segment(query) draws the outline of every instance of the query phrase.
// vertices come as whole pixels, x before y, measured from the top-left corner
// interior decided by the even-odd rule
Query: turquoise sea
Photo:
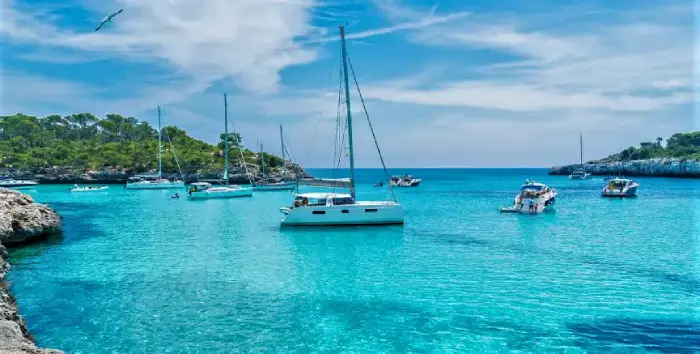
[[[234,352],[429,353],[455,352],[700,353],[700,180],[637,178],[641,185],[637,199],[605,199],[599,196],[603,178],[572,182],[564,176],[547,176],[545,169],[423,169],[390,172],[410,173],[425,179],[421,187],[396,190],[406,210],[405,226],[357,228],[279,229],[279,207],[291,203],[290,192],[257,193],[250,199],[196,201],[170,199],[171,191],[135,191],[112,185],[104,194],[70,194],[67,186],[42,186],[26,191],[38,201],[50,204],[64,217],[65,234],[42,243],[11,250],[10,286],[38,344],[72,353],[230,353]],[[532,216],[497,213],[496,207],[510,204],[526,177],[543,182],[559,190],[556,212]],[[387,192],[371,186],[384,175],[381,170],[359,170],[359,197],[383,196]],[[314,176],[330,176],[331,170],[311,170]]]

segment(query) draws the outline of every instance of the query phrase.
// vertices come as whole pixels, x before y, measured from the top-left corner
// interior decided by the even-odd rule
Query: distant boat
[[[422,179],[414,177],[410,175],[405,175],[403,176],[392,176],[389,182],[391,186],[400,187],[415,187],[419,186],[422,181]]]
[[[593,176],[591,174],[585,171],[583,160],[583,149],[582,134],[580,134],[580,167],[575,169],[569,176],[569,179],[574,180],[582,180],[589,179]]]
[[[158,170],[157,174],[141,174],[131,177],[126,184],[126,189],[161,189],[184,188],[184,182],[179,180],[171,181],[162,177],[162,161],[161,114],[160,106],[158,106]]]
[[[283,129],[280,124],[280,136],[282,152],[282,181],[267,181],[266,178],[264,158],[263,151],[263,144],[260,145],[261,151],[261,171],[263,180],[261,184],[255,185],[254,188],[257,191],[271,191],[288,190],[292,190],[296,187],[296,183],[290,183],[286,181],[286,169],[285,148],[283,134]]]
[[[242,187],[238,185],[229,185],[228,168],[229,170],[228,127],[228,114],[227,95],[224,93],[225,137],[224,141],[225,149],[225,164],[223,176],[225,186],[214,186],[210,183],[206,182],[200,182],[192,183],[187,197],[192,200],[201,199],[226,198],[243,197],[250,197],[253,193],[253,187]]]
[[[333,193],[296,193],[293,205],[280,208],[280,212],[284,214],[280,226],[304,226],[379,225],[404,224],[404,210],[392,191],[393,201],[360,201],[356,200],[355,179],[354,152],[352,122],[352,111],[350,107],[350,93],[348,73],[348,57],[345,43],[344,26],[340,26],[344,88],[345,121],[338,115],[338,126],[345,125],[343,130],[347,132],[347,140],[338,138],[347,143],[348,150],[350,179],[303,179],[298,181],[298,185],[308,185],[345,188],[349,189],[349,194]],[[386,171],[383,160],[380,153],[380,159]],[[342,91],[338,94],[342,99]],[[342,100],[338,99],[339,105]]]
[[[605,197],[635,197],[639,184],[629,179],[617,177],[607,180],[607,185],[602,189],[601,195]]]
[[[8,188],[25,187],[38,185],[39,183],[35,181],[25,180],[16,180],[12,178],[5,176],[0,176],[0,187]]]
[[[71,192],[92,192],[103,191],[109,188],[107,187],[109,186],[94,186],[96,187],[88,186],[82,186],[82,187],[77,184],[76,184],[71,188],[68,190]]]

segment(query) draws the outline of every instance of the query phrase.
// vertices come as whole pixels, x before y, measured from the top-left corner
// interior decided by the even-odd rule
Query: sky
[[[279,125],[283,125],[293,159],[307,167],[331,167],[333,162],[340,64],[339,24],[346,24],[347,50],[387,167],[539,167],[575,163],[579,161],[579,134],[583,134],[585,160],[602,158],[640,142],[700,129],[700,120],[694,112],[696,38],[699,33],[693,18],[700,6],[687,0],[573,0],[500,0],[102,0],[4,0],[0,2],[1,64],[0,115],[22,113],[39,116],[88,112],[102,117],[113,112],[157,124],[156,107],[161,106],[165,123],[178,126],[199,139],[215,143],[223,129],[223,92],[229,96],[229,118],[248,147],[280,154]],[[358,94],[351,95],[357,167],[381,166]],[[125,10],[99,31],[93,31],[105,15],[120,9]]]

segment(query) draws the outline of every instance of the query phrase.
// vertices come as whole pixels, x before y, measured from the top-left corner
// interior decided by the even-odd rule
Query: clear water
[[[40,345],[62,349],[69,353],[278,352],[523,352],[618,353],[659,352],[683,353],[700,352],[700,239],[700,181],[667,179],[637,179],[641,184],[637,199],[613,200],[599,197],[604,180],[569,181],[566,177],[546,175],[546,170],[406,170],[425,179],[421,187],[397,190],[407,213],[404,227],[279,229],[279,207],[292,201],[289,192],[256,193],[252,199],[213,200],[197,202],[170,199],[171,191],[132,191],[114,185],[104,194],[70,194],[67,186],[41,186],[29,191],[38,201],[48,203],[65,217],[65,235],[41,244],[12,250],[10,280],[25,319]],[[498,214],[496,207],[510,204],[524,178],[534,178],[560,190],[556,212],[537,216]],[[361,197],[383,196],[386,192],[370,186],[382,177],[381,170],[362,170],[359,174]],[[316,176],[329,175],[330,171],[313,171]]]

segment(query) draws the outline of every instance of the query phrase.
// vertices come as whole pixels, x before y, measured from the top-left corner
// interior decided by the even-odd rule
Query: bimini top
[[[524,185],[522,185],[521,190],[540,190],[548,187],[544,184],[529,180],[528,179]]]
[[[347,194],[333,193],[300,193],[302,194],[297,194],[296,193],[295,198],[319,199],[326,199],[333,198],[331,199],[346,198],[351,198],[351,195]]]

